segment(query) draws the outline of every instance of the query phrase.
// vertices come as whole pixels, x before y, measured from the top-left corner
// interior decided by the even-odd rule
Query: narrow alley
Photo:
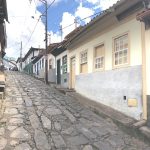
[[[110,119],[105,119],[97,115],[90,110],[86,108],[70,97],[58,92],[57,90],[46,85],[41,81],[34,78],[30,76],[16,72],[7,72],[6,91],[6,98],[2,101],[1,99],[1,107],[0,130],[0,150],[13,150],[11,149],[20,150],[31,150],[29,149],[38,150],[56,150],[113,150],[150,150],[150,147],[146,144],[138,139],[134,138],[120,130]]]

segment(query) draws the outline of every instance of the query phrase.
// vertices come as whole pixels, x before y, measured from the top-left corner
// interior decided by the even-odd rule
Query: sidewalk
[[[60,89],[60,93],[61,92],[72,97],[81,103],[85,106],[89,108],[97,114],[101,116],[102,117],[107,118],[111,118],[113,121],[115,123],[124,130],[130,134],[137,136],[145,140],[149,141],[150,139],[150,128],[146,126],[146,121],[144,120],[138,121],[128,116],[127,116],[120,112],[111,108],[100,103],[98,103],[87,98],[75,92],[70,91],[72,92],[65,90]]]

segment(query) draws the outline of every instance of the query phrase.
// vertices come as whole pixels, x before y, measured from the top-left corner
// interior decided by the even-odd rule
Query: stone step
[[[139,130],[148,138],[150,138],[150,128],[146,126],[142,126]]]
[[[139,128],[146,125],[146,120],[141,120],[133,124],[134,129],[135,128]]]

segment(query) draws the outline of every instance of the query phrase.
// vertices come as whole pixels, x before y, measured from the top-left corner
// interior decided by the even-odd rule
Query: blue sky
[[[62,1],[58,4],[53,6],[48,9],[48,28],[49,32],[51,29],[53,32],[57,32],[59,29],[59,23],[61,22],[63,13],[66,12],[70,12],[68,13],[74,14],[74,13],[76,9],[79,5],[80,4],[73,0],[68,0],[66,1]],[[44,11],[44,7],[43,5],[37,8],[41,13]]]
[[[20,53],[20,44],[22,40],[23,48],[23,55],[25,55],[28,50],[29,50],[31,46],[33,47],[37,47],[44,48],[45,46],[44,40],[45,38],[45,32],[44,17],[41,22],[40,20],[37,24],[37,20],[38,20],[40,15],[44,12],[44,7],[42,3],[40,3],[40,0],[7,0],[8,14],[10,23],[6,23],[7,39],[7,46],[6,53],[8,57],[15,57],[15,58],[19,57]],[[60,30],[60,24],[63,28],[71,24],[73,24],[73,25],[67,28],[63,29],[63,38],[68,34],[75,29],[74,18],[78,19],[78,26],[81,25],[85,24],[91,21],[91,17],[86,19],[81,22],[80,20],[88,16],[89,16],[106,9],[113,5],[113,4],[117,2],[117,0],[55,0],[55,2],[48,10],[48,31],[51,36],[49,43],[59,42],[61,41]],[[49,5],[53,0],[47,0]],[[32,17],[30,16],[34,16],[34,20]],[[19,7],[16,7],[16,3],[17,5]]]
[[[61,20],[62,22],[62,17],[64,12],[67,12],[71,14],[75,14],[75,13],[81,2],[83,7],[88,8],[93,10],[94,9],[96,5],[93,4],[88,2],[89,1],[85,1],[83,2],[80,0],[81,1],[71,0],[64,0],[60,1],[60,2],[56,4],[54,2],[53,6],[51,6],[48,10],[48,28],[49,32],[51,29],[54,33],[55,32],[59,31],[60,25]],[[45,8],[43,7],[45,6],[41,5],[37,7],[37,10],[41,12],[42,13],[43,13]],[[96,12],[98,12],[102,10],[99,8],[94,10]],[[88,13],[87,16],[89,15]]]

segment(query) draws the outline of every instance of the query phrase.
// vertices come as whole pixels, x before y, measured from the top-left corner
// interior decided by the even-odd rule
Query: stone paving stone
[[[18,127],[13,125],[9,125],[8,124],[7,129],[11,131],[17,128]]]
[[[76,127],[80,132],[81,133],[90,140],[92,140],[96,139],[97,135],[92,132],[88,129],[84,127],[80,124],[79,124],[77,125],[76,126]]]
[[[13,140],[11,142],[10,140],[10,145],[13,146],[19,145],[17,144],[20,142]]]
[[[49,144],[46,136],[45,133],[39,130],[35,130],[34,140],[35,140],[36,147],[40,150],[50,150],[51,148],[51,146]]]
[[[95,142],[93,145],[100,150],[116,150],[116,148],[112,147],[108,142],[104,141],[98,141],[100,142]],[[117,150],[119,150],[118,148]]]
[[[5,132],[5,128],[4,127],[0,127],[0,136],[4,135]]]
[[[51,116],[56,115],[62,114],[63,113],[59,110],[61,109],[53,108],[47,108],[45,111],[47,114]]]
[[[38,119],[37,115],[33,114],[34,115],[29,116],[29,119],[33,128],[36,129],[40,129],[41,128],[39,119]]]
[[[93,150],[92,146],[91,145],[88,145],[84,146],[83,150]],[[105,150],[106,150],[106,149],[105,148]]]
[[[31,107],[32,105],[32,101],[29,99],[25,99],[26,108],[27,107]]]
[[[72,123],[76,121],[76,119],[69,111],[64,109],[63,111],[65,115],[69,118]]]
[[[51,121],[46,117],[42,115],[41,117],[42,123],[44,127],[45,128],[50,130],[51,128]]]
[[[3,150],[5,147],[7,143],[7,139],[6,139],[2,137],[0,137],[0,150]]]
[[[77,135],[79,136],[70,137],[65,140],[67,140],[67,144],[72,146],[76,146],[88,144],[89,141],[83,136],[81,135]]]
[[[31,150],[31,146],[30,148],[29,144],[25,143],[23,143],[21,144],[17,146],[16,146],[14,150]]]
[[[28,134],[30,133],[26,131],[23,127],[18,127],[20,128],[15,129],[10,135],[11,138],[15,138],[23,140],[30,140],[31,138],[30,134]]]
[[[66,145],[63,139],[60,135],[52,135],[52,137],[54,144],[56,148],[62,148],[66,147]]]
[[[19,118],[13,118],[9,120],[9,124],[22,124],[23,123],[23,119]]]
[[[57,131],[60,131],[61,130],[61,126],[59,122],[54,122],[54,126]]]
[[[6,114],[11,115],[18,114],[18,112],[16,108],[6,108],[5,113]]]

